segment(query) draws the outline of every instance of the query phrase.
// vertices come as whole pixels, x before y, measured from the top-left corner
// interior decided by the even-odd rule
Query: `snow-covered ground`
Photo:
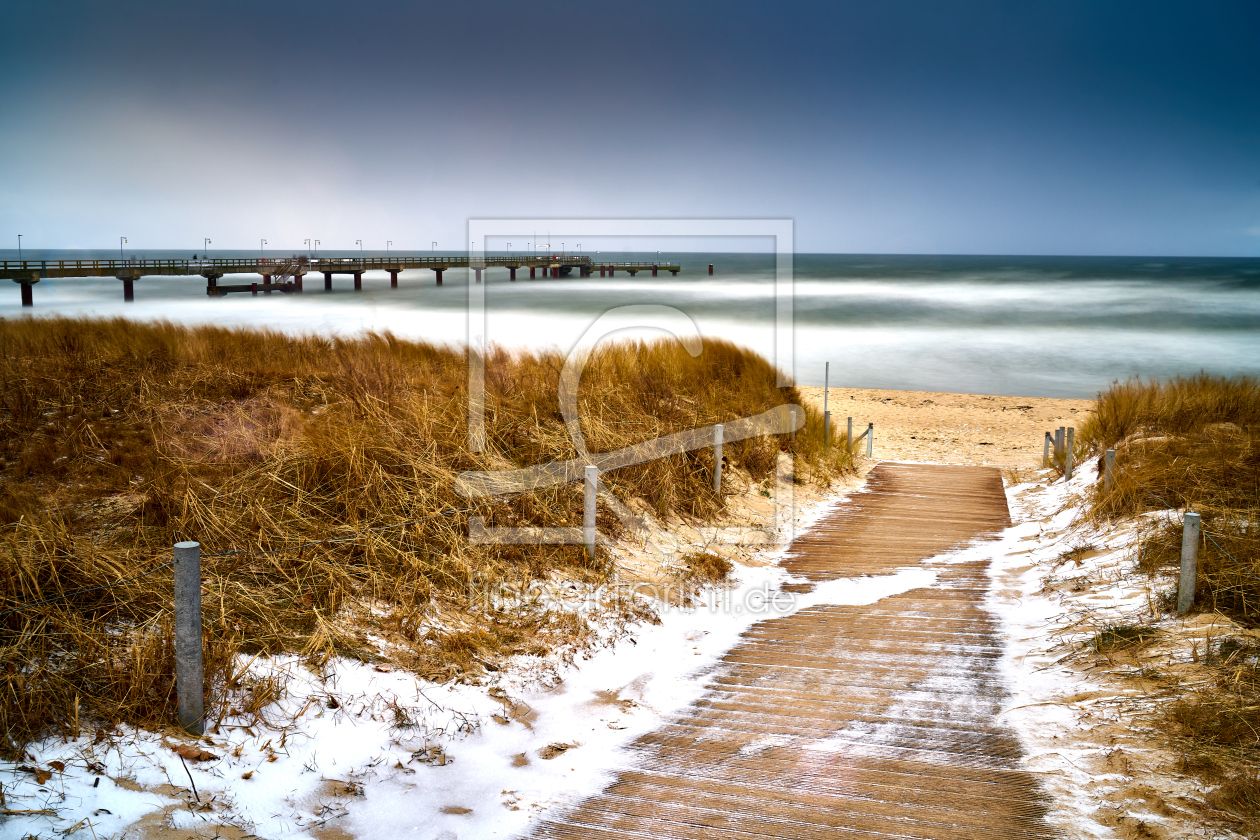
[[[523,657],[483,685],[436,684],[387,667],[338,660],[321,675],[291,656],[256,660],[248,668],[252,679],[279,676],[285,693],[263,711],[263,722],[229,707],[216,732],[196,743],[182,735],[121,729],[34,744],[24,764],[0,766],[8,811],[47,811],[8,817],[0,824],[0,840],[81,832],[99,838],[181,836],[498,838],[516,836],[546,812],[600,791],[629,757],[624,747],[695,700],[722,656],[750,625],[817,604],[863,604],[935,582],[933,572],[915,567],[887,577],[834,580],[803,596],[783,592],[782,544],[761,550],[729,589],[707,591],[688,607],[655,604],[661,623],[639,625],[630,635],[610,624],[599,628],[605,640],[572,666]],[[1002,664],[1012,694],[1001,718],[1018,733],[1026,748],[1025,766],[1041,780],[1053,802],[1051,821],[1069,838],[1228,836],[1199,827],[1194,803],[1200,795],[1133,718],[1150,693],[1119,665],[1093,662],[1083,645],[1104,623],[1152,617],[1151,587],[1168,585],[1134,573],[1129,552],[1137,533],[1135,524],[1095,530],[1080,518],[1080,496],[1095,478],[1087,466],[1070,482],[1032,482],[1008,490],[1014,524],[995,541],[982,541],[935,561],[993,558],[989,606],[1003,621],[1009,644]],[[1202,617],[1186,622],[1163,617],[1170,638],[1198,638],[1214,629]],[[845,501],[843,495],[810,504],[795,524],[802,531]],[[173,748],[194,746],[213,758],[182,758]],[[1188,644],[1165,654],[1190,660]]]

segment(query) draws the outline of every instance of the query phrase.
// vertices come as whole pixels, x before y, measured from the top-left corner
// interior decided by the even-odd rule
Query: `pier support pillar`
[[[658,276],[658,266],[655,264],[653,264],[652,269],[652,276]]]
[[[33,283],[18,281],[21,288],[21,305],[24,307],[33,307]]]
[[[399,270],[390,270],[391,288],[398,288],[398,278]]]
[[[712,276],[714,272],[714,264],[709,264],[708,269],[708,273],[711,277]]]
[[[297,293],[302,293],[303,289],[303,274],[299,273],[294,275],[294,291]]]
[[[633,277],[637,277],[637,269],[628,269],[629,274]]]
[[[608,268],[608,275],[610,278],[614,276],[614,270],[611,264]]]
[[[530,266],[529,271],[529,275],[530,279],[534,279],[536,276],[536,266]]]
[[[436,268],[434,269],[436,276],[436,285],[441,286],[443,283],[443,273],[444,269]]]
[[[510,274],[510,278],[511,282],[516,280],[516,267],[509,267]]]
[[[255,283],[251,283],[251,294],[256,297],[258,293],[258,283],[254,282]]]
[[[354,289],[357,293],[362,291],[362,272],[353,272],[354,285]]]
[[[265,275],[262,275],[263,287],[269,286],[272,282],[272,276],[263,274]],[[272,290],[269,288],[264,288],[264,294],[270,295]]]
[[[134,302],[134,282],[133,278],[122,278],[124,297],[124,302]]]
[[[328,271],[324,271],[324,288],[325,292],[332,292],[332,272]]]
[[[474,268],[475,278],[475,282],[480,283],[482,282],[482,273],[483,269],[479,268]]]

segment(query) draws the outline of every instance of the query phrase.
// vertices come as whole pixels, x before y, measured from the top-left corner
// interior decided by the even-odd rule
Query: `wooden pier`
[[[33,285],[46,278],[114,277],[122,282],[124,302],[134,301],[134,281],[149,276],[202,277],[207,281],[207,295],[218,296],[234,293],[303,293],[303,278],[310,273],[322,273],[325,291],[331,291],[334,274],[351,275],[355,291],[362,291],[362,275],[368,271],[388,271],[392,288],[398,288],[398,274],[405,270],[426,269],[434,272],[437,286],[442,286],[444,272],[453,268],[471,268],[477,282],[482,282],[482,273],[491,268],[506,268],[509,280],[515,281],[518,269],[527,268],[532,279],[541,271],[543,277],[566,277],[576,269],[580,277],[591,277],[597,269],[601,277],[612,277],[617,271],[636,276],[641,271],[650,271],[653,277],[663,270],[677,276],[682,266],[669,262],[599,262],[589,256],[547,254],[524,256],[345,257],[341,256],[234,259],[122,259],[94,260],[84,259],[0,261],[0,279],[10,279],[21,286],[22,306],[33,306]],[[259,274],[262,282],[219,284],[222,277],[241,274]]]

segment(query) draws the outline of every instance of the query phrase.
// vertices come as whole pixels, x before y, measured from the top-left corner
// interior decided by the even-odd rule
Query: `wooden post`
[[[1053,463],[1057,464],[1061,463],[1065,442],[1065,427],[1059,427],[1055,430]]]
[[[1043,446],[1043,459],[1042,464],[1043,468],[1047,468],[1051,466],[1051,455],[1050,455],[1052,440],[1052,435],[1048,430],[1045,434]]]
[[[824,435],[825,447],[829,448],[830,444],[830,415],[828,409],[829,375],[829,362],[825,362],[824,385]]]
[[[595,558],[596,528],[596,507],[598,480],[598,467],[589,464],[585,469],[583,535],[588,557],[592,562]]]
[[[789,440],[795,440],[796,434],[796,410],[790,410],[790,423]]]
[[[714,461],[713,484],[716,493],[721,494],[722,483],[722,457],[724,429],[723,423],[714,425]]]
[[[1109,449],[1105,451],[1104,464],[1104,492],[1109,495],[1114,491],[1115,481],[1114,475],[1115,471],[1115,449]]]
[[[1188,512],[1184,516],[1180,574],[1177,605],[1177,615],[1182,616],[1188,613],[1193,603],[1197,584],[1197,554],[1200,530],[1200,514]]]
[[[870,458],[873,457],[873,437],[874,423],[870,422],[868,425],[868,429],[866,435],[867,439],[866,444],[866,457]]]
[[[852,453],[854,441],[853,438],[853,419],[850,415],[847,420],[847,431],[846,444],[851,454]]]
[[[1064,459],[1065,469],[1065,480],[1071,480],[1074,466],[1074,427],[1069,427],[1066,431],[1066,438]]]
[[[200,546],[196,541],[177,542],[174,547],[174,594],[177,719],[180,725],[190,732],[200,735],[204,732],[203,658],[202,645]]]

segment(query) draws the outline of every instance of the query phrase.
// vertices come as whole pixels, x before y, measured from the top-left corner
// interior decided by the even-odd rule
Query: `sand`
[[[827,403],[832,417],[833,433],[844,434],[847,417],[853,416],[856,437],[871,422],[875,423],[874,458],[923,463],[1017,467],[1040,467],[1044,433],[1063,425],[1079,429],[1094,407],[1094,400],[1042,398],[847,388],[832,386]],[[823,388],[797,387],[809,405],[823,408]]]

